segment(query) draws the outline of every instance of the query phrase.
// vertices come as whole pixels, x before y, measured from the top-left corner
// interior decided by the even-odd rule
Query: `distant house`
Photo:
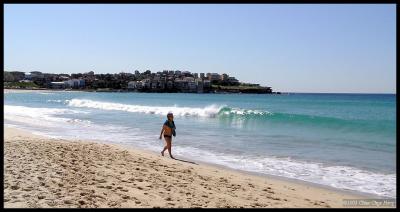
[[[144,89],[150,89],[151,85],[150,79],[144,79],[143,81],[142,79],[142,84]]]
[[[195,79],[192,77],[185,77],[184,76],[183,81],[188,82],[194,82]]]
[[[75,88],[73,89],[83,88],[85,85],[85,80],[83,79],[71,79],[66,81],[64,82],[66,82],[66,86],[69,88]]]
[[[152,90],[156,90],[157,88],[158,81],[156,80],[152,80],[151,83],[151,88]]]
[[[239,81],[234,77],[228,77],[228,82],[232,85],[239,85]]]
[[[182,74],[184,76],[188,76],[192,74],[188,71],[183,71]]]
[[[10,71],[12,72],[8,72],[13,76],[14,81],[17,82],[24,79],[25,77],[25,72],[15,71]]]
[[[25,80],[20,80],[19,82],[29,83],[33,81],[31,80],[23,79]]]
[[[212,87],[211,86],[211,81],[209,80],[204,80],[203,83],[203,87],[206,88]]]
[[[180,79],[175,79],[174,83],[174,87],[178,89],[179,91],[179,89],[183,89],[184,87],[184,81]]]
[[[79,86],[80,88],[84,88],[85,86],[85,80],[83,79],[79,79]]]
[[[189,92],[197,92],[197,86],[195,82],[193,81],[189,81],[188,84],[188,88]]]
[[[196,85],[197,89],[197,93],[203,93],[204,90],[203,85],[203,80],[199,78],[195,80]]]
[[[228,80],[229,75],[228,75],[224,73],[224,74],[221,75],[221,80],[224,81]]]
[[[128,87],[127,85],[128,90],[135,90],[140,89],[142,88],[141,83],[142,85],[141,81],[131,81],[129,82],[128,83]],[[140,87],[139,85],[140,83]]]
[[[52,89],[64,89],[66,88],[68,83],[66,82],[51,82],[50,85]]]
[[[137,81],[135,86],[137,86],[135,88],[139,90],[142,89],[143,89],[144,85],[145,84],[141,81]]]
[[[219,82],[221,80],[221,76],[217,73],[212,73],[209,75],[209,79],[212,83],[216,82]]]
[[[158,87],[160,90],[164,90],[166,86],[166,83],[163,81],[158,81]]]
[[[168,80],[166,84],[166,88],[170,90],[173,89],[173,85],[174,85],[173,81],[169,80]]]
[[[128,83],[128,87],[127,85],[128,90],[134,90],[136,86],[136,81],[131,81],[129,82]]]
[[[44,80],[44,74],[42,72],[34,71],[32,72],[30,72],[30,78],[34,81],[39,81],[39,82]]]

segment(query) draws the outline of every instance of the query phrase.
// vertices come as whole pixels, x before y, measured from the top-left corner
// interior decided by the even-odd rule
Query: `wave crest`
[[[224,106],[213,105],[207,106],[203,108],[181,107],[172,106],[168,107],[162,106],[152,106],[132,105],[117,103],[106,102],[96,101],[84,99],[73,99],[71,100],[65,100],[68,106],[76,107],[91,108],[105,110],[112,110],[132,112],[145,113],[150,114],[165,115],[170,112],[172,112],[177,116],[188,116],[209,117],[215,117]]]

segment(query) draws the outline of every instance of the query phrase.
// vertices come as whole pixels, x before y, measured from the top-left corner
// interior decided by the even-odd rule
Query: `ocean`
[[[152,151],[159,155],[165,141],[157,139],[168,112],[174,112],[177,136],[173,138],[173,155],[178,158],[182,157],[246,171],[295,179],[345,190],[367,193],[384,197],[396,198],[396,94],[317,94],[295,93],[278,95],[252,94],[199,94],[177,93],[120,93],[52,91],[41,91],[25,93],[4,93],[4,125],[12,126],[31,131],[37,134],[58,138],[95,140],[125,145]]]

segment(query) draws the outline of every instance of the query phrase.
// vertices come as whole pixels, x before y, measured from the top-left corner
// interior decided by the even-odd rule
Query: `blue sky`
[[[5,4],[4,9],[4,70],[39,71],[51,73],[74,73],[92,71],[96,73],[105,73],[132,72],[137,69],[142,72],[149,69],[155,72],[166,69],[183,70],[194,72],[209,72],[226,73],[244,82],[251,82],[273,87],[274,91],[293,92],[323,92],[396,93],[396,13],[395,4],[361,4],[357,5],[343,4],[301,4],[205,5],[183,4],[165,5],[161,4],[69,5],[9,5]]]

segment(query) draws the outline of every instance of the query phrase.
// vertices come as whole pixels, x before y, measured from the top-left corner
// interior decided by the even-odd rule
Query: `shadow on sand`
[[[181,159],[174,158],[174,160],[176,160],[189,163],[193,164],[198,165],[197,163],[190,161],[188,161]]]

